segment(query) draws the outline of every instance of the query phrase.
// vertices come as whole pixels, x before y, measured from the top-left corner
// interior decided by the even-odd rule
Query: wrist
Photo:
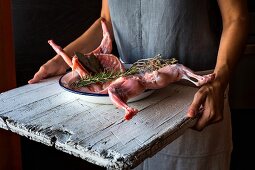
[[[230,71],[227,66],[223,66],[223,67],[217,69],[216,68],[214,72],[215,74],[215,79],[214,81],[218,83],[219,83],[220,87],[222,87],[224,89],[226,88],[229,82],[230,76]]]

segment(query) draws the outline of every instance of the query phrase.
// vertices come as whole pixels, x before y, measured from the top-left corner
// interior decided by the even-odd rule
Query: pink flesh
[[[106,54],[110,54],[112,51],[112,42],[109,31],[108,30],[104,19],[102,19],[101,22],[103,33],[103,38],[100,45],[92,52],[95,54],[102,54],[100,53]]]
[[[72,62],[70,57],[65,53],[61,47],[56,44],[55,44],[53,40],[49,40],[48,42],[58,55],[62,56],[62,57],[67,64],[71,67],[72,67]]]
[[[72,68],[73,71],[77,71],[80,77],[84,77],[90,74],[89,73],[83,66],[82,66],[78,60],[78,57],[76,56],[75,55],[72,59],[72,65],[73,63]]]
[[[146,73],[144,77],[144,81],[146,81],[146,89],[157,89],[162,88],[168,85],[173,82],[179,81],[181,79],[185,79],[197,86],[200,86],[208,82],[213,80],[215,75],[213,74],[203,75],[205,76],[198,75],[188,68],[180,64],[174,64],[172,65],[168,65],[156,71],[150,73]]]
[[[120,71],[123,72],[125,71],[125,69],[124,65],[120,62],[118,58],[112,54],[96,54],[96,56],[100,62],[100,63],[103,67],[104,69],[113,71],[114,72]]]
[[[181,79],[185,79],[193,83],[194,85],[199,86],[214,80],[215,76],[214,74],[210,74],[202,76],[196,74],[188,68],[180,64],[176,64],[172,65],[168,65],[156,71],[150,72],[143,75],[136,75],[124,77],[119,78],[111,82],[93,84],[83,88],[80,88],[87,92],[93,92],[103,94],[108,94],[114,105],[125,110],[125,114],[124,118],[127,120],[131,119],[133,116],[137,114],[138,110],[127,105],[127,101],[131,98],[136,96],[142,93],[147,89],[158,89],[167,86],[171,83],[178,81]],[[117,57],[111,54],[112,48],[112,41],[104,20],[101,21],[103,32],[103,38],[99,47],[95,49],[92,53],[98,58],[102,66],[106,69],[111,69],[114,71],[125,71],[124,67],[117,58]],[[56,45],[52,40],[48,41],[57,54],[61,55],[66,63],[72,68],[79,73],[80,77],[84,77],[85,75],[89,74],[85,68],[80,64],[77,57],[73,57],[73,60],[71,61],[70,57],[65,53],[61,47]]]
[[[74,61],[71,60],[71,57],[68,56],[61,47],[54,43],[53,40],[49,40],[48,43],[50,44],[57,54],[59,54],[69,66],[79,73],[80,76],[82,77],[88,74],[88,71],[82,66],[78,60],[79,59],[74,59]],[[101,22],[103,33],[103,38],[101,42],[100,46],[93,51],[94,54],[102,56],[104,54],[108,54],[113,55],[110,57],[115,57],[114,55],[110,54],[112,50],[112,41],[109,33],[104,19],[102,19]],[[74,64],[75,62],[75,66]],[[85,55],[86,57],[86,54]]]
[[[147,89],[157,89],[165,87],[169,85],[170,83],[178,81],[181,79],[185,79],[191,82],[197,86],[200,86],[204,84],[214,80],[215,76],[214,74],[210,74],[202,76],[195,74],[188,68],[180,64],[176,64],[174,65],[169,65],[162,68],[157,71],[151,72],[152,73],[147,73],[143,76],[139,75],[124,77],[119,78],[109,85],[108,89],[108,93],[114,105],[125,110],[125,118],[128,119],[132,118],[138,111],[134,108],[127,106],[127,100],[142,93]],[[191,77],[198,81],[193,80],[189,77]]]

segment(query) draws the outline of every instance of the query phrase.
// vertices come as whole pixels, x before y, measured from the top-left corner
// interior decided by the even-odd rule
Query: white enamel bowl
[[[60,77],[59,82],[60,86],[69,92],[70,92],[71,95],[75,95],[75,97],[77,97],[88,102],[100,104],[112,104],[108,94],[104,94],[92,93],[85,92],[72,89],[70,86],[74,81],[78,79],[78,74],[75,72],[67,72],[67,73]],[[152,94],[155,90],[146,90],[146,91],[139,95],[135,97],[128,100],[128,102],[134,102],[145,98]]]

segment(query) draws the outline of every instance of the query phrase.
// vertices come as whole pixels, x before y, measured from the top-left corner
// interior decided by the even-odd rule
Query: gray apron
[[[115,39],[120,57],[125,63],[132,63],[139,59],[151,57],[161,53],[164,57],[175,57],[182,64],[196,70],[212,69],[215,65],[217,54],[219,41],[215,35],[215,31],[210,26],[214,21],[209,20],[211,8],[207,0],[109,0],[110,11]]]
[[[166,58],[176,58],[178,62],[196,71],[213,69],[215,65],[216,61],[219,43],[219,37],[211,26],[216,21],[212,21],[210,16],[211,4],[209,0],[108,0],[115,39],[120,57],[123,62],[128,64],[133,63],[139,59],[144,58],[152,57],[159,54]],[[182,169],[196,170],[200,169],[204,170],[213,169],[228,169],[230,158],[230,154],[232,150],[232,143],[230,115],[227,98],[225,102],[224,120],[220,123],[214,124],[208,127],[201,132],[191,130],[187,130],[184,135],[181,136],[153,157],[144,161],[137,169],[177,169],[184,170]]]

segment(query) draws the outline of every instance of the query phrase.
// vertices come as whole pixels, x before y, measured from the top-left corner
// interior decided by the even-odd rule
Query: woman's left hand
[[[200,88],[196,94],[195,93],[193,101],[189,108],[188,112],[188,116],[190,117],[194,117],[198,114],[200,113],[199,118],[196,124],[192,128],[199,131],[203,130],[207,125],[221,121],[223,117],[224,97],[225,87],[221,85],[220,81],[214,80],[213,82],[206,84]]]

